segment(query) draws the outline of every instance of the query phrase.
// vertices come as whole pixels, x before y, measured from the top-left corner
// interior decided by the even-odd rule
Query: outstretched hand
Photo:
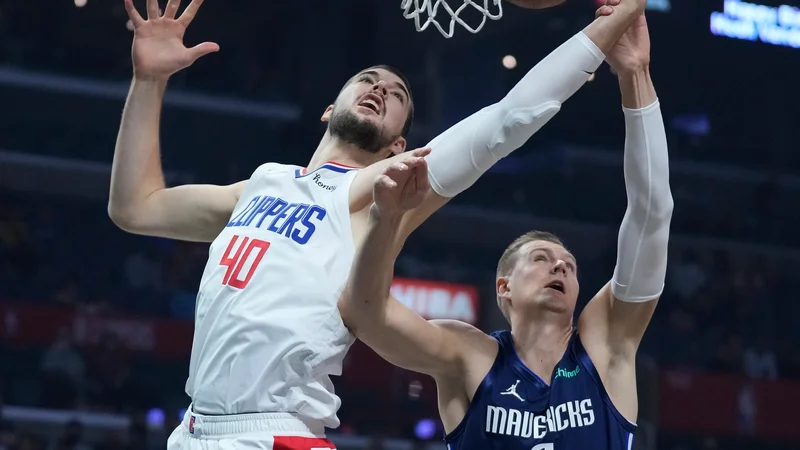
[[[422,203],[430,188],[427,163],[424,157],[429,154],[430,149],[426,148],[412,151],[385,169],[375,182],[373,192],[376,211],[380,216],[397,216],[417,207]]]
[[[133,4],[133,0],[124,0],[126,9],[134,29],[134,36],[132,54],[135,77],[141,79],[152,79],[165,80],[173,74],[191,65],[199,58],[207,54],[218,51],[219,47],[216,43],[205,42],[188,49],[183,43],[183,38],[186,31],[204,0],[192,0],[181,15],[176,18],[177,12],[180,5],[180,0],[169,0],[163,14],[159,12],[158,0],[147,0],[147,20],[140,15]]]
[[[649,32],[645,15],[642,12],[625,32],[607,55],[606,60],[615,72],[619,74],[636,72],[647,69],[650,63],[650,52],[651,48]],[[596,18],[605,15],[601,10],[606,9],[613,9],[613,5],[611,0],[610,0],[596,12]],[[620,0],[613,0],[618,4]]]

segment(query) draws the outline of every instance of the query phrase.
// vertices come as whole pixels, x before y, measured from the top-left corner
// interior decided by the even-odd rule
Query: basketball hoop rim
[[[455,10],[444,0],[400,0],[404,18],[414,20],[416,31],[423,32],[432,24],[445,38],[453,38],[456,23],[460,25],[472,34],[479,33],[488,20],[498,20],[503,17],[502,0],[461,0],[462,4]],[[471,7],[482,14],[481,23],[474,27],[465,22],[459,15],[464,11]],[[446,30],[437,19],[440,8],[451,17]],[[493,13],[490,8],[490,3],[497,7],[497,12]],[[422,23],[423,14],[428,15]]]

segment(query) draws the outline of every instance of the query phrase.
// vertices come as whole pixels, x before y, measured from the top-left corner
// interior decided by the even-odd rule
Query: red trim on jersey
[[[339,166],[344,168],[355,169],[361,169],[362,167],[346,165],[344,164],[329,160],[324,164],[330,164]]]
[[[348,169],[361,169],[362,167],[346,165],[333,161],[326,161],[321,167],[325,165],[332,165]],[[300,176],[305,175],[308,173],[308,169],[305,167],[300,170]]]

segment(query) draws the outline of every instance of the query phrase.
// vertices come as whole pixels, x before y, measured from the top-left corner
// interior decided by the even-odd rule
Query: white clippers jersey
[[[340,425],[336,413],[342,401],[335,395],[329,375],[340,375],[345,354],[353,341],[338,312],[337,300],[347,280],[354,255],[349,209],[349,188],[358,170],[330,162],[310,173],[299,167],[268,163],[259,167],[249,180],[227,226],[212,243],[197,297],[195,330],[186,392],[192,398],[194,410],[202,414],[235,414],[261,412],[291,412],[333,428]]]

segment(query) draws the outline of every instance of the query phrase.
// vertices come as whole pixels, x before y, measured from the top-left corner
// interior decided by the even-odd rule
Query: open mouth
[[[565,288],[563,282],[559,281],[553,281],[546,286],[546,288],[552,289],[558,291],[563,294],[565,292]]]
[[[380,114],[381,106],[382,102],[378,96],[373,94],[367,94],[357,105],[367,108],[371,110],[377,114]]]

